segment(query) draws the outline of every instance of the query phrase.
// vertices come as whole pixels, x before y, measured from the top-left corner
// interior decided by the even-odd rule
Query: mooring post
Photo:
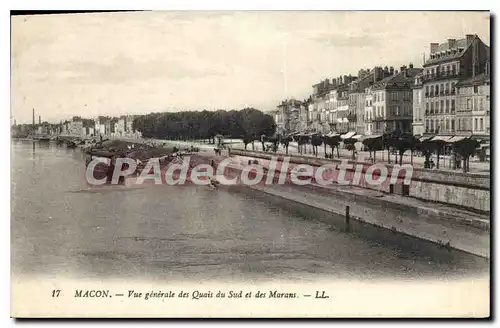
[[[350,207],[348,206],[346,206],[345,214],[345,218],[346,230],[349,231],[350,229]]]

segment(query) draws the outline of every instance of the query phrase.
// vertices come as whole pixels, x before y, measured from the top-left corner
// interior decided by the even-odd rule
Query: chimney
[[[41,116],[39,114],[39,126],[41,123]]]
[[[448,49],[451,49],[455,47],[456,39],[450,39],[446,40],[448,41]]]
[[[378,82],[379,81],[383,78],[383,72],[381,67],[375,67],[374,70],[374,76],[373,74],[374,80],[373,78],[374,83]]]
[[[389,70],[390,75],[393,75],[394,73],[394,67],[391,66]]]
[[[439,46],[439,43],[430,43],[430,53],[435,53],[437,50]]]
[[[472,42],[473,38],[474,40],[475,35],[471,34],[466,34],[466,41],[467,45]]]

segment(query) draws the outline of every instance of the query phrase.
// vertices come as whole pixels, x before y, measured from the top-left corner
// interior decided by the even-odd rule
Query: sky
[[[356,76],[359,69],[377,66],[392,66],[396,68],[411,63],[421,68],[424,54],[428,57],[430,42],[445,42],[449,38],[462,39],[467,34],[476,34],[490,46],[490,29],[489,14],[482,12],[353,12],[329,11],[205,12],[145,12],[13,16],[11,20],[11,115],[18,123],[31,123],[33,107],[43,121],[56,122],[76,115],[91,118],[100,115],[114,116],[165,111],[233,109],[252,107],[266,111],[274,109],[281,100],[289,98],[304,99],[310,95],[313,85],[323,79],[352,74]]]

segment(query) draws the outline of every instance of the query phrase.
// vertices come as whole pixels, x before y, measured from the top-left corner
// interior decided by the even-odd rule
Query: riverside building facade
[[[424,63],[423,80],[424,99],[425,109],[425,133],[430,134],[454,134],[458,129],[457,105],[459,97],[457,91],[457,83],[474,77],[484,72],[487,60],[489,56],[489,47],[484,44],[476,35],[468,34],[461,40],[449,39],[444,43],[430,43],[430,58]]]

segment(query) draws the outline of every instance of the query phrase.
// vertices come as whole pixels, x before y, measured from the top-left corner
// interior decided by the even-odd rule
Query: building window
[[[455,110],[455,100],[453,99],[451,99],[451,109],[450,107],[452,114]]]
[[[426,112],[424,113],[429,114],[429,103],[424,104],[426,105]]]
[[[454,132],[455,130],[455,124],[453,123],[455,123],[454,119],[451,119],[450,124],[451,122],[451,131]]]
[[[430,91],[431,89],[430,93],[430,96],[434,96],[434,85],[432,85]]]
[[[430,120],[430,130],[433,131],[434,131],[434,120]]]
[[[484,99],[482,98],[480,98],[480,110],[484,110]]]
[[[426,86],[425,95],[425,96],[429,96],[429,86]]]
[[[478,86],[474,86],[474,94],[477,94],[478,92]]]
[[[435,88],[435,94],[438,95],[439,93],[439,85],[436,85]]]
[[[483,118],[480,118],[480,129],[482,132],[483,128]]]
[[[443,113],[444,111],[444,100],[441,100],[440,103],[440,112]]]
[[[445,124],[445,130],[448,131],[449,131],[449,121],[450,120],[446,119]]]
[[[476,117],[474,120],[474,130],[478,130],[478,120]]]
[[[434,102],[431,102],[430,105],[430,113],[433,114],[434,112]]]
[[[469,99],[471,98],[467,99],[466,105],[466,109],[469,110],[471,109],[471,99]]]
[[[447,99],[445,103],[445,113],[448,113],[449,111],[449,99]]]

